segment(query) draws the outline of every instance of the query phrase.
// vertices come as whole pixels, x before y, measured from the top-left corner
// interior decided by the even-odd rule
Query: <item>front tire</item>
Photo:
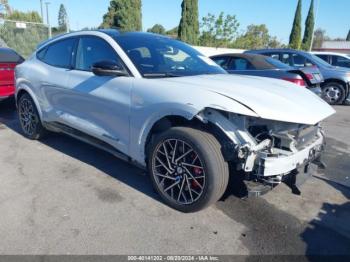
[[[18,105],[18,114],[20,122],[24,136],[32,140],[37,140],[41,138],[45,135],[45,129],[42,125],[38,111],[35,104],[33,100],[29,94],[24,94],[19,98]]]
[[[331,105],[340,105],[344,103],[346,96],[346,92],[344,87],[341,83],[333,82],[329,82],[324,85],[322,89],[323,91],[323,99],[328,103]]]
[[[155,137],[149,148],[148,159],[148,167],[154,187],[166,203],[173,208],[186,213],[199,211],[206,208],[220,199],[227,188],[229,176],[229,166],[225,161],[221,152],[221,145],[214,136],[204,131],[183,127],[175,127]]]

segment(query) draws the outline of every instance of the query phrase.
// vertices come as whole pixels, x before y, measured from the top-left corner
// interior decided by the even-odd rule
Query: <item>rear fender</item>
[[[16,102],[16,106],[18,106],[18,95],[23,92],[24,92],[28,93],[34,102],[38,111],[41,122],[43,116],[41,108],[39,102],[31,88],[29,87],[29,83],[23,80],[22,82],[21,79],[17,79],[16,82],[16,91],[15,96]]]

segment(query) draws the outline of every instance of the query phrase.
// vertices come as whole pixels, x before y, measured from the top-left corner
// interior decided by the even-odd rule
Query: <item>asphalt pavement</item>
[[[186,254],[196,255],[211,254],[219,255],[246,254],[315,255],[345,254],[350,255],[350,183],[349,179],[350,157],[350,107],[336,107],[338,113],[324,123],[328,143],[325,158],[328,169],[309,180],[302,186],[302,196],[293,195],[287,186],[282,185],[261,198],[241,199],[232,194],[215,205],[201,212],[193,214],[183,214],[165,206],[152,188],[150,180],[142,170],[117,159],[109,154],[66,136],[58,134],[51,134],[41,141],[29,141],[22,136],[13,104],[8,101],[0,104],[0,254],[53,255],[72,254],[77,255]]]

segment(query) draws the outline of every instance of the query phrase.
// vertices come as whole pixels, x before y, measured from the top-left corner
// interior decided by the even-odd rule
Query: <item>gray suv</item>
[[[331,65],[327,63],[320,58],[312,54],[302,51],[290,49],[267,49],[263,50],[253,50],[245,52],[247,53],[259,54],[272,57],[281,61],[284,63],[296,68],[300,68],[314,66],[318,67],[324,78],[325,82],[321,86],[323,93],[323,98],[330,104],[334,105],[338,105],[350,102],[349,92],[350,74],[350,70],[343,68],[338,68]]]

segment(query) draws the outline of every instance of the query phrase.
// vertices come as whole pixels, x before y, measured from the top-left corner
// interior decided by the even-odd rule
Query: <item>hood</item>
[[[228,75],[201,75],[197,76],[185,77],[162,79],[171,82],[185,89],[195,91],[198,96],[203,92],[203,97],[208,97],[207,92],[229,98],[236,102],[240,103],[260,117],[264,119],[274,120],[278,121],[311,125],[315,125],[335,113],[334,109],[316,95],[307,89],[285,81],[270,78],[246,76]]]

